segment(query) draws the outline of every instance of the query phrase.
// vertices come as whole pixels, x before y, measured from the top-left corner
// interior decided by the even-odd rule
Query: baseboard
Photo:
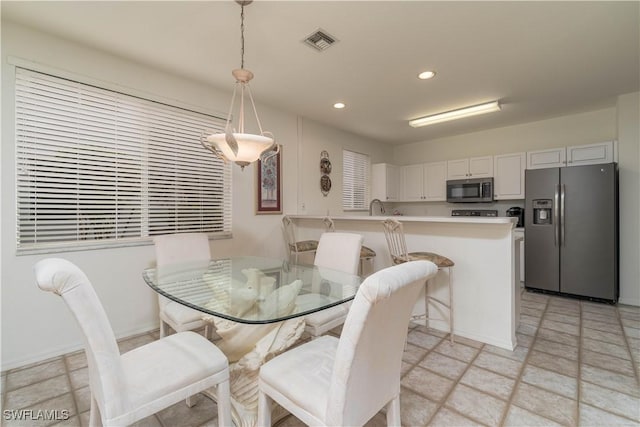
[[[618,304],[627,305],[631,306],[640,307],[640,299],[624,298],[619,298],[618,303]]]
[[[28,366],[41,363],[61,356],[65,354],[72,353],[77,351],[84,350],[84,341],[72,344],[58,347],[34,354],[31,354],[27,357],[8,360],[2,360],[1,371],[5,372],[9,370]],[[150,332],[158,329],[158,322],[148,323],[148,324],[129,330],[120,332],[116,335],[116,339],[119,340],[141,334]]]

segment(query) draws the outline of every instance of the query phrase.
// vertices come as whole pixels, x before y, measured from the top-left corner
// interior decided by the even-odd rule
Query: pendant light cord
[[[244,69],[244,47],[245,43],[244,38],[244,4],[241,4],[241,69]]]

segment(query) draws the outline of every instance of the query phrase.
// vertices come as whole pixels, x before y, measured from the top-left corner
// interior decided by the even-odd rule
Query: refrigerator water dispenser
[[[552,224],[552,199],[538,199],[532,201],[533,211],[533,224],[540,225],[548,225]]]

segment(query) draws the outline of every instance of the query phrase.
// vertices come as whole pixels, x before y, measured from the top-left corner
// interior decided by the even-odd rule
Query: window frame
[[[140,177],[139,190],[140,233],[122,238],[98,238],[37,242],[35,237],[24,243],[25,230],[21,220],[25,220],[24,207],[35,206],[28,203],[21,206],[21,201],[30,194],[28,186],[24,184],[25,167],[28,162],[22,157],[28,144],[22,134],[26,125],[18,123],[26,117],[20,110],[20,104],[24,99],[20,92],[25,88],[17,79],[24,77],[25,72],[65,81],[83,88],[113,95],[141,105],[143,109],[148,105],[163,111],[167,116],[178,115],[176,111],[184,115],[179,118],[170,117],[168,121],[175,120],[179,131],[181,122],[192,116],[197,118],[192,127],[199,126],[199,120],[206,120],[206,125],[199,129],[199,134],[206,129],[223,129],[225,120],[222,116],[203,112],[182,106],[177,103],[160,101],[147,96],[141,96],[133,90],[123,90],[91,82],[62,73],[30,66],[14,59],[10,63],[14,65],[15,103],[15,179],[16,203],[15,207],[16,219],[16,251],[18,255],[27,254],[46,253],[143,245],[150,244],[154,235],[172,232],[182,232],[176,228],[171,231],[153,232],[149,226],[155,224],[150,218],[153,210],[149,203],[150,183],[149,158],[146,165],[142,162],[136,165]],[[215,217],[221,231],[197,230],[186,227],[183,232],[206,231],[210,238],[232,238],[231,220],[232,216],[232,171],[230,163],[226,164],[212,155],[198,143],[200,134],[192,140],[187,134],[173,137],[177,139],[182,137],[182,146],[189,145],[189,150],[202,150],[195,156],[206,160],[199,162],[207,165],[203,169],[207,179],[202,179],[203,183],[215,180],[219,181],[218,187],[222,187],[222,192],[207,192],[206,183],[200,186],[200,196],[205,197],[211,194],[216,194],[220,200],[216,210],[220,213]],[[157,143],[152,136],[146,135],[146,139],[142,138],[129,144],[141,144],[139,151],[151,151],[157,148]],[[104,179],[115,189],[117,195],[118,181],[113,174]],[[181,193],[174,191],[174,199],[188,198],[189,192]],[[158,129],[152,124],[146,129],[150,134]],[[185,222],[184,216],[195,217],[190,212],[177,219]],[[111,154],[116,157],[121,153],[115,147]],[[80,229],[81,219],[76,219],[76,229]],[[61,239],[66,239],[69,235],[61,231]],[[115,201],[112,206],[117,213],[118,209]],[[179,177],[175,177],[173,182],[180,183]],[[170,146],[171,138],[163,143]],[[201,218],[206,219],[207,214],[201,213]],[[212,168],[216,169],[216,174],[212,175]],[[117,225],[110,226],[117,231]],[[160,190],[168,194],[172,191]],[[196,131],[191,128],[191,133]]]
[[[371,157],[367,154],[343,148],[343,170],[342,201],[341,203],[343,211],[367,211],[370,199],[371,177]]]

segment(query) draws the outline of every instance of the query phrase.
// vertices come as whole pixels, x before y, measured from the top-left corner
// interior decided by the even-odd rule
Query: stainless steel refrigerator
[[[543,169],[525,170],[525,284],[527,288],[591,298],[615,303],[618,298],[618,174],[616,163]]]

